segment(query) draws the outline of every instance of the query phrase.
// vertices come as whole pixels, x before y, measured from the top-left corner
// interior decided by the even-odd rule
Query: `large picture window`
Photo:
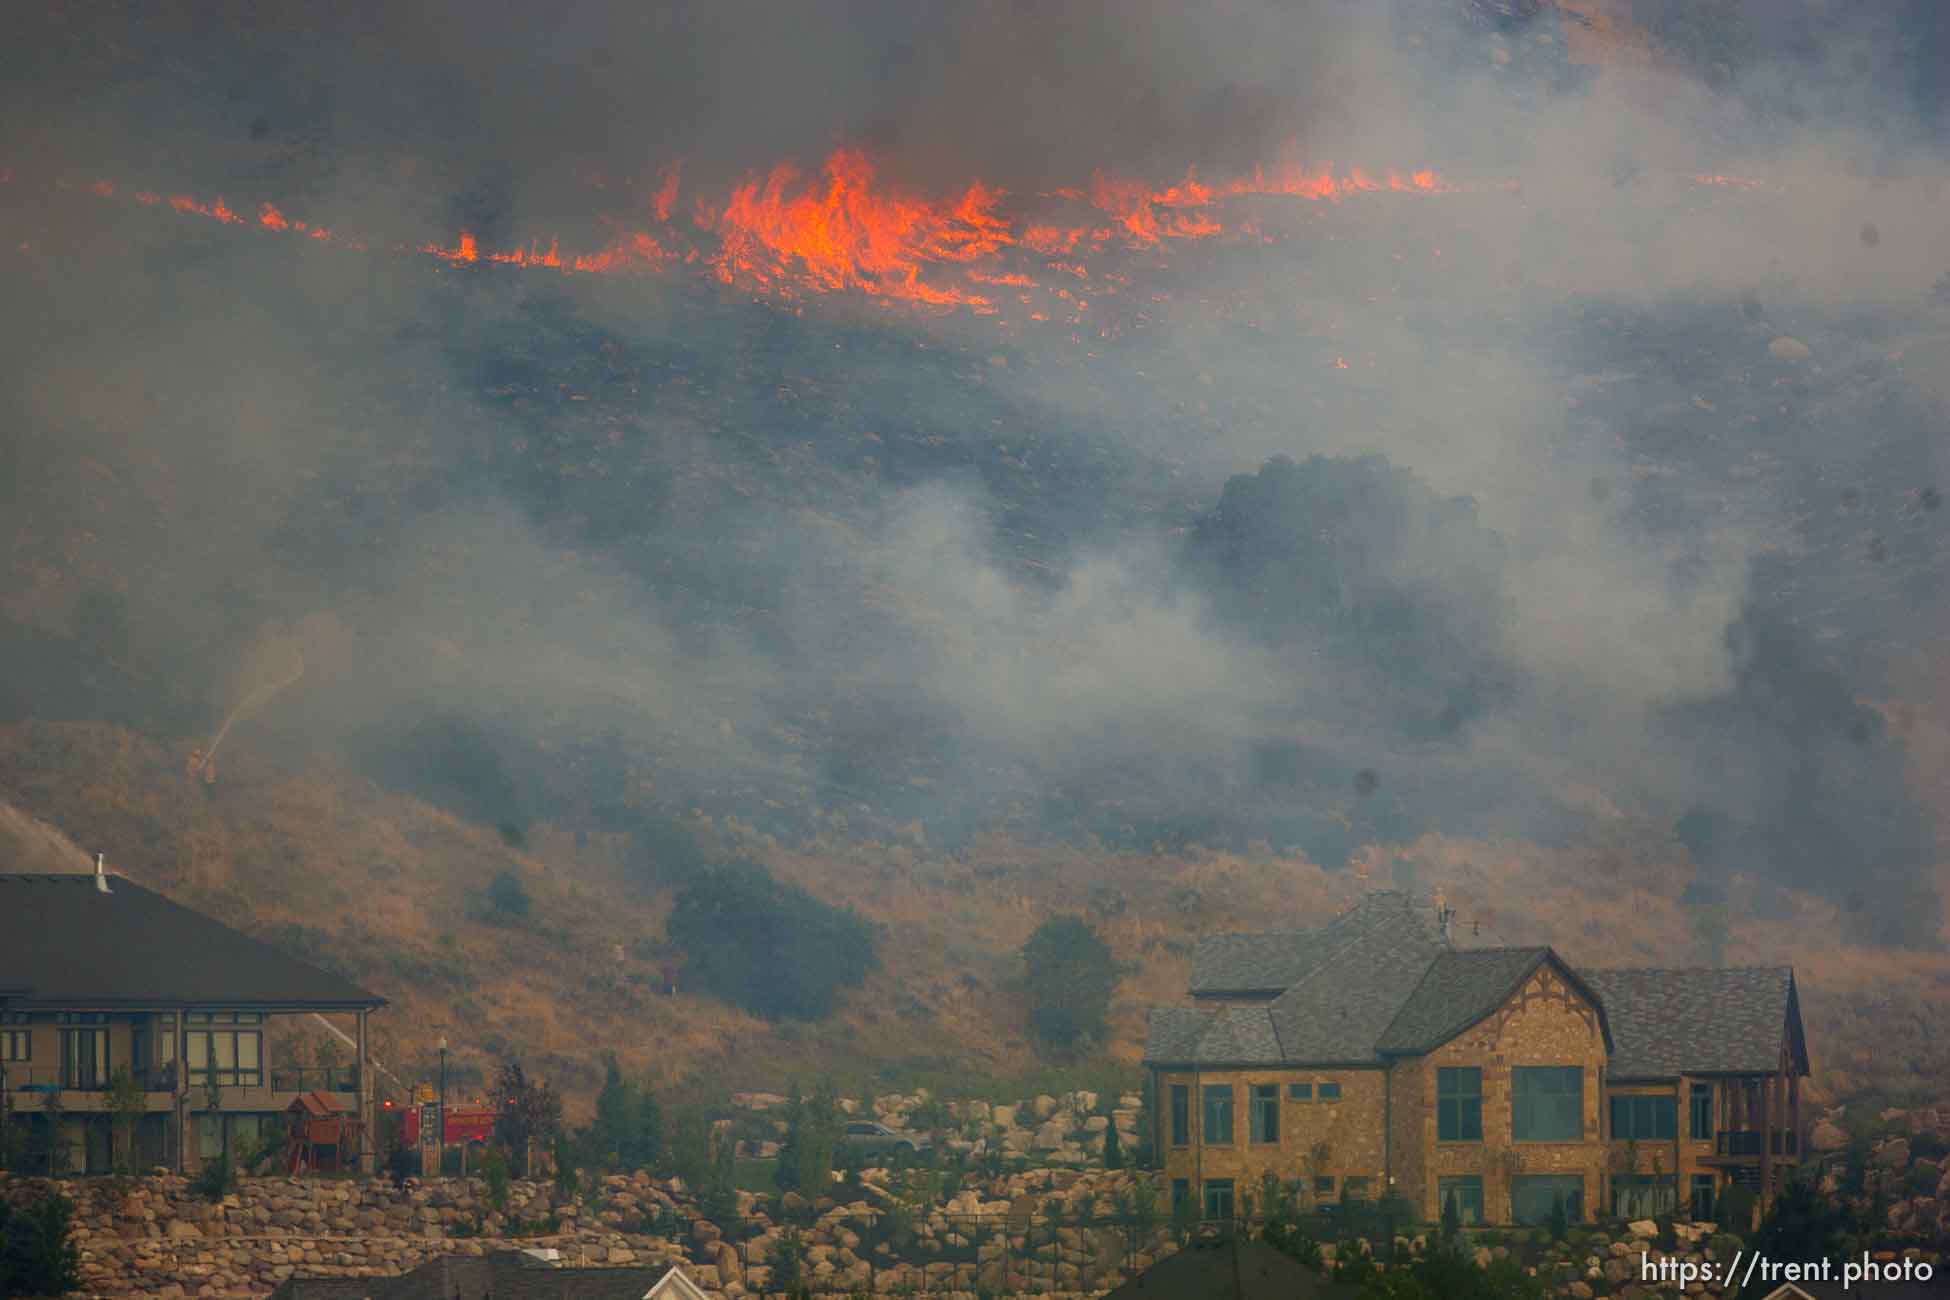
[[[1513,1067],[1512,1072],[1512,1137],[1519,1141],[1564,1142],[1581,1140],[1583,1134],[1582,1111],[1582,1068],[1576,1067]]]
[[[1672,1140],[1676,1134],[1676,1098],[1671,1096],[1613,1096],[1610,1102],[1611,1137],[1616,1140]]]
[[[1208,1085],[1203,1088],[1203,1141],[1207,1144],[1225,1145],[1233,1142],[1234,1121],[1233,1116],[1234,1090],[1232,1084],[1222,1085]]]
[[[1438,1114],[1438,1137],[1440,1141],[1473,1142],[1482,1141],[1482,1122],[1481,1069],[1477,1067],[1439,1068],[1437,1072]]]
[[[1280,1140],[1280,1094],[1278,1084],[1252,1085],[1250,1092],[1249,1134],[1252,1142],[1262,1144],[1277,1144]]]
[[[1576,1175],[1518,1175],[1512,1179],[1512,1218],[1518,1224],[1540,1224],[1549,1222],[1555,1206],[1561,1203],[1568,1221],[1576,1222],[1583,1219],[1583,1178]]]
[[[193,1086],[246,1087],[261,1086],[263,1082],[262,1037],[260,1029],[240,1027],[262,1023],[258,1013],[228,1012],[193,1012],[186,1015],[185,1047],[189,1081]]]

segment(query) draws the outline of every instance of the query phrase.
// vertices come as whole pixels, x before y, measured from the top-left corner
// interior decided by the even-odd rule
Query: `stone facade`
[[[1228,1070],[1163,1071],[1156,1078],[1164,1177],[1169,1181],[1186,1180],[1193,1189],[1212,1179],[1232,1179],[1236,1194],[1258,1196],[1262,1178],[1270,1172],[1284,1180],[1299,1180],[1306,1198],[1337,1200],[1348,1178],[1366,1179],[1366,1195],[1379,1196],[1385,1179],[1384,1123],[1387,1071],[1378,1067],[1337,1069],[1285,1069],[1262,1067]],[[1233,1088],[1233,1141],[1226,1143],[1205,1142],[1203,1089],[1227,1086]],[[1253,1087],[1275,1087],[1279,1101],[1279,1129],[1277,1142],[1253,1142],[1250,1111]],[[1178,1146],[1171,1141],[1172,1088],[1186,1087],[1190,1114],[1189,1142]],[[1339,1099],[1320,1100],[1322,1084],[1339,1085]],[[1292,1084],[1305,1084],[1310,1096],[1302,1101],[1292,1095]]]
[[[1413,1063],[1422,1080],[1413,1145],[1425,1155],[1425,1167],[1415,1182],[1398,1181],[1398,1189],[1421,1214],[1433,1218],[1442,1210],[1436,1191],[1441,1177],[1481,1176],[1485,1218],[1496,1223],[1512,1221],[1511,1178],[1534,1175],[1577,1175],[1583,1182],[1582,1201],[1588,1213],[1598,1205],[1606,1154],[1601,1141],[1605,1044],[1595,1008],[1552,966],[1546,963],[1493,1015]],[[1518,1141],[1513,1135],[1513,1070],[1529,1066],[1576,1067],[1582,1071],[1582,1136],[1567,1142]],[[1457,1065],[1481,1069],[1482,1140],[1452,1143],[1438,1138],[1436,1070]]]

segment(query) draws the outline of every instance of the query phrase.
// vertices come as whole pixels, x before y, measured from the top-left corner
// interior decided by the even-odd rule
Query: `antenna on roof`
[[[95,870],[95,887],[99,893],[108,894],[112,892],[108,883],[105,872],[105,855],[99,851],[96,855]]]

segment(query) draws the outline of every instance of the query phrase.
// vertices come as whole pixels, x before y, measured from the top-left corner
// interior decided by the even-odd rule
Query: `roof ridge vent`
[[[96,855],[95,870],[95,887],[98,892],[104,894],[112,893],[105,872],[105,855],[99,851]]]

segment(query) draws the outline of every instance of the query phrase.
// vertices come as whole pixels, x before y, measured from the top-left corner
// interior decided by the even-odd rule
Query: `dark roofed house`
[[[269,1300],[707,1300],[706,1292],[691,1280],[680,1265],[609,1268],[561,1267],[527,1252],[505,1251],[483,1256],[447,1256],[431,1260],[401,1276],[374,1278],[289,1278],[270,1294]]]
[[[91,874],[0,874],[0,1081],[30,1135],[30,1147],[67,1172],[106,1172],[116,1164],[107,1095],[112,1078],[126,1068],[145,1095],[145,1112],[134,1126],[132,1164],[187,1169],[221,1153],[235,1155],[268,1137],[283,1136],[286,1109],[303,1094],[322,1091],[350,1116],[354,1153],[371,1120],[366,1016],[386,1001],[352,983],[102,868]],[[355,1064],[327,1069],[283,1068],[269,1057],[266,1029],[274,1016],[350,1016]],[[57,1093],[62,1117],[52,1133],[44,1107],[49,1093]]]
[[[1465,1221],[1542,1222],[1561,1201],[1574,1219],[1600,1209],[1641,1218],[1667,1210],[1708,1215],[1727,1186],[1749,1185],[1765,1203],[1802,1148],[1799,1088],[1808,1060],[1793,974],[1788,968],[1577,971],[1547,947],[1466,947],[1450,935],[1446,912],[1382,890],[1312,931],[1209,938],[1194,951],[1190,1004],[1151,1010],[1145,1056],[1156,1094],[1154,1143],[1164,1157],[1174,1199],[1220,1220],[1269,1172],[1293,1181],[1314,1201],[1399,1196],[1412,1212],[1434,1219],[1451,1200]]]
[[[1332,1283],[1270,1245],[1229,1232],[1207,1232],[1105,1295],[1102,1300],[1324,1300],[1357,1295],[1355,1287]]]

